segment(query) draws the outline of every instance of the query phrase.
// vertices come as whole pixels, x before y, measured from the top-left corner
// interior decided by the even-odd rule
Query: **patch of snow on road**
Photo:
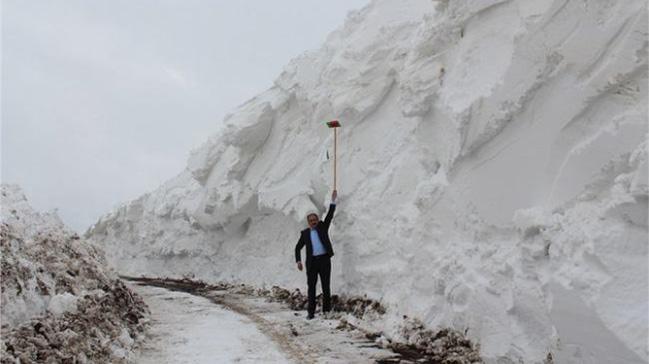
[[[151,311],[150,339],[135,362],[144,364],[189,363],[195,364],[206,363],[286,363],[290,362],[270,339],[263,335],[249,319],[216,305],[206,298],[194,296],[187,293],[170,291],[162,288],[143,286],[132,286],[133,290],[141,294]]]

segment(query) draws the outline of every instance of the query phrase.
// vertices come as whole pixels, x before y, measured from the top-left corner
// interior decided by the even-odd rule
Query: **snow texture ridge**
[[[303,287],[306,278],[295,270],[292,251],[308,210],[323,212],[331,183],[331,163],[324,158],[333,141],[324,121],[341,119],[338,148],[339,208],[331,231],[335,248],[332,277],[333,291],[354,294],[365,293],[387,306],[385,328],[395,327],[400,314],[421,318],[428,327],[452,327],[481,345],[481,354],[487,362],[542,362],[550,357],[559,362],[647,362],[647,336],[647,214],[649,194],[647,183],[647,14],[645,1],[459,0],[455,1],[377,0],[350,15],[342,27],[331,34],[319,50],[306,53],[289,63],[270,89],[250,100],[226,117],[223,127],[191,155],[186,170],[154,191],[104,216],[88,232],[88,236],[104,246],[109,262],[126,275],[191,276],[207,280],[230,280],[270,286]]]

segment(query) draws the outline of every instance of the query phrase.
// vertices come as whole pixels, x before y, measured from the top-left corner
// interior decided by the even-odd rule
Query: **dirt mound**
[[[145,327],[147,308],[143,301],[129,290],[113,271],[108,268],[102,251],[66,228],[54,213],[40,213],[33,210],[18,187],[14,185],[2,185],[2,222],[0,226],[1,279],[0,286],[2,326],[0,330],[0,354],[2,363],[57,363],[118,362],[126,360]]]
[[[144,330],[146,310],[143,302],[138,296],[131,293],[121,280],[116,280],[102,287],[101,292],[85,295],[79,300],[76,312],[66,312],[60,316],[50,313],[34,318],[3,333],[1,363],[76,363],[109,362],[116,363],[125,362],[128,355],[127,350],[132,347],[139,334]]]

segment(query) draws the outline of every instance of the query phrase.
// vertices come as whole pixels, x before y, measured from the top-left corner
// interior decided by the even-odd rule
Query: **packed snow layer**
[[[40,213],[33,210],[18,186],[1,184],[0,189],[1,212],[0,241],[2,276],[0,284],[1,309],[0,355],[2,363],[25,362],[68,362],[104,361],[119,362],[127,357],[135,339],[144,328],[140,320],[145,315],[146,306],[121,283],[114,272],[110,270],[100,249],[81,238],[63,225],[56,213]]]
[[[292,362],[281,352],[280,347],[258,330],[254,322],[245,317],[217,305],[207,298],[194,296],[188,293],[170,291],[163,288],[140,286],[136,286],[132,288],[142,295],[149,304],[152,322],[148,334],[151,339],[134,360],[135,363],[148,364],[184,364],[247,363],[273,363],[282,364]]]
[[[124,273],[169,276],[191,275],[208,280],[236,280],[262,285],[305,286],[305,275],[295,270],[292,252],[308,210],[324,211],[331,184],[331,131],[323,125],[326,120],[341,119],[338,147],[339,202],[332,232],[335,248],[332,283],[335,291],[368,295],[384,302],[395,319],[403,314],[422,318],[430,327],[453,327],[481,344],[481,355],[489,362],[540,362],[551,356],[558,362],[644,362],[648,359],[647,338],[647,205],[647,14],[644,1],[459,0],[453,1],[375,1],[360,11],[352,12],[343,26],[331,34],[321,49],[307,53],[288,64],[271,89],[248,101],[225,119],[224,126],[191,156],[186,169],[156,190],[102,217],[88,234],[106,248],[108,260]]]

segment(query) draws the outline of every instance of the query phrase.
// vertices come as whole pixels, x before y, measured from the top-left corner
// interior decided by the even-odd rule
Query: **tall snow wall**
[[[494,0],[468,1],[377,0],[350,15],[342,27],[331,34],[320,50],[308,52],[291,62],[268,90],[242,105],[224,120],[224,126],[192,155],[185,170],[162,186],[102,217],[87,234],[105,247],[109,261],[124,275],[180,276],[304,288],[306,279],[294,266],[293,249],[308,210],[324,211],[331,187],[331,132],[323,122],[338,118],[342,124],[338,139],[339,202],[331,233],[334,243],[332,286],[337,293],[366,294],[388,306],[388,318],[405,314],[421,318],[430,327],[454,327],[479,343],[486,362],[541,362],[551,355],[556,362],[639,363],[647,361],[648,246],[647,241],[647,14],[645,1]]]

